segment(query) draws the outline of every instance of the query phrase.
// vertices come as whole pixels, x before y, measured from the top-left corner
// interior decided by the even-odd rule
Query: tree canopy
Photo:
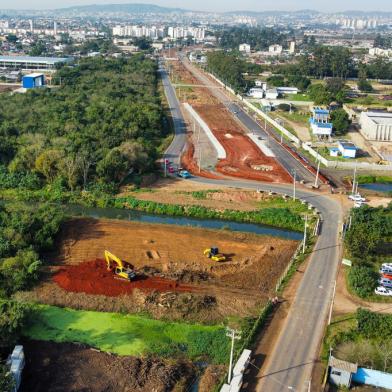
[[[52,183],[57,178],[62,178],[71,190],[78,186],[86,187],[89,182],[109,181],[119,183],[132,173],[142,174],[154,170],[154,163],[157,157],[157,148],[165,135],[162,124],[163,119],[157,83],[157,66],[155,62],[139,54],[127,59],[114,59],[92,58],[81,60],[78,65],[71,67],[63,67],[55,73],[54,82],[62,85],[57,88],[33,90],[25,94],[5,95],[0,96],[0,162],[7,167],[11,174],[32,173],[38,176],[43,182]]]

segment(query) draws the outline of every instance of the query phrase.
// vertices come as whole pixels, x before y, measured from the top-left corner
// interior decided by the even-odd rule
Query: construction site
[[[58,241],[57,252],[47,256],[48,265],[42,283],[31,291],[18,294],[23,297],[36,302],[70,308],[114,312],[147,312],[155,318],[211,323],[218,323],[230,316],[244,317],[257,315],[259,310],[273,296],[276,284],[297,246],[297,241],[256,235],[248,233],[169,225],[83,218],[69,220],[64,226]],[[104,256],[107,249],[135,274],[125,279],[115,275],[114,268],[110,269]],[[215,246],[225,258],[217,261],[205,254],[205,250]]]
[[[223,178],[218,174],[246,179],[277,183],[288,183],[292,181],[290,175],[270,153],[268,146],[268,140],[253,140],[240,123],[236,121],[227,108],[202,85],[184,66],[180,61],[172,61],[170,65],[171,72],[177,76],[174,81],[180,101],[189,104],[196,113],[206,124],[216,139],[216,143],[211,143],[211,139],[207,137],[196,120],[183,110],[185,117],[188,122],[190,131],[187,148],[182,158],[182,164],[192,173],[209,178]],[[216,144],[226,152],[223,156],[216,154]]]

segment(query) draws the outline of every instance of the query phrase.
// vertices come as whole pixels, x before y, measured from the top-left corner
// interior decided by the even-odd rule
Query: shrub
[[[353,266],[349,271],[348,277],[348,281],[350,286],[355,293],[361,298],[365,298],[373,294],[374,290],[377,285],[378,274],[374,272],[371,268],[362,266]]]

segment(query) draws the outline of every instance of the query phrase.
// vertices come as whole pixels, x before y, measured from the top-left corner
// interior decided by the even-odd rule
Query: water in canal
[[[301,240],[303,236],[302,233],[273,227],[272,226],[247,223],[242,223],[230,221],[214,219],[203,219],[184,217],[178,217],[163,215],[156,215],[132,210],[109,208],[101,208],[87,207],[76,205],[65,205],[64,207],[67,214],[74,216],[82,216],[96,218],[116,219],[149,223],[155,223],[176,225],[183,226],[199,227],[211,229],[227,229],[232,231],[253,233],[255,234],[272,236],[294,240]]]
[[[392,192],[392,183],[370,183],[366,184],[360,184],[359,187],[365,189],[379,192],[383,192],[387,193],[388,192]]]

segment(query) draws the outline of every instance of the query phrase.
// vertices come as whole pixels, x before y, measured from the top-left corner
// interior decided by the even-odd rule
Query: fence
[[[302,142],[300,139],[291,133],[285,128],[248,100],[239,94],[236,94],[234,90],[227,86],[215,76],[211,74],[208,74],[228,91],[234,95],[239,99],[254,112],[265,120],[276,129],[283,134],[290,140],[296,144],[299,145],[317,160],[319,160],[325,167],[339,169],[353,169],[364,170],[385,171],[392,170],[392,164],[388,165],[380,165],[375,163],[361,162],[351,162],[331,161],[322,156],[311,147]]]

